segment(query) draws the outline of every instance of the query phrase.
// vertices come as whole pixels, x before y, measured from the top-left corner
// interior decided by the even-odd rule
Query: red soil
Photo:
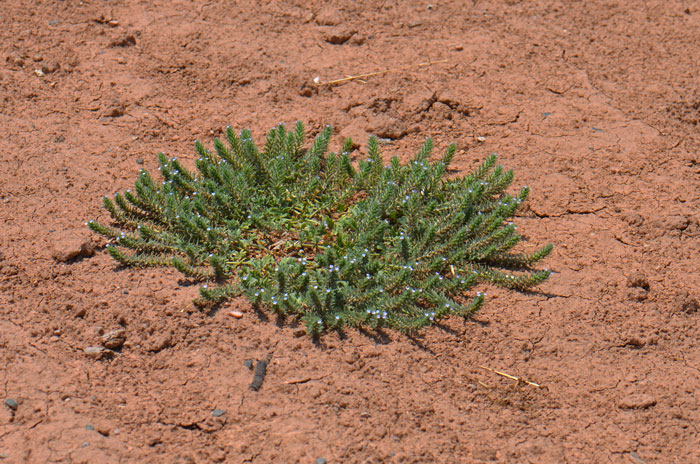
[[[0,400],[0,462],[182,462],[417,462],[699,462],[700,319],[700,154],[700,1],[686,0],[609,1],[502,1],[368,2],[309,2],[61,1],[51,2],[3,0],[0,19]],[[536,292],[525,294],[488,289],[487,304],[474,322],[454,321],[411,338],[390,332],[381,337],[350,331],[344,340],[331,333],[316,344],[234,302],[211,316],[190,306],[197,287],[181,286],[176,271],[119,270],[84,224],[88,219],[108,220],[99,198],[131,186],[140,167],[154,170],[159,150],[192,161],[194,139],[210,142],[227,125],[252,129],[259,138],[276,123],[302,120],[314,134],[325,124],[364,142],[370,132],[385,137],[384,154],[411,157],[425,138],[433,136],[440,151],[453,141],[459,145],[455,168],[465,173],[494,151],[516,174],[516,184],[531,186],[530,206],[516,219],[531,248],[551,241],[557,247],[545,264],[557,272]],[[103,335],[121,327],[126,343],[110,356],[87,355],[84,348],[102,345]],[[267,376],[259,392],[248,390],[254,374],[243,364],[270,356]],[[347,76],[441,60],[447,61],[331,85],[315,85]],[[541,385],[515,381],[482,366]],[[99,246],[90,256],[90,236]]]

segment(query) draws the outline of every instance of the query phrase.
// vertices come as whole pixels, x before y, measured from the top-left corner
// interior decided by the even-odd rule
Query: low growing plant
[[[281,315],[301,318],[309,335],[353,325],[372,329],[387,327],[410,333],[449,316],[470,316],[482,306],[485,296],[480,292],[468,299],[464,293],[483,280],[509,289],[526,290],[548,279],[550,271],[532,267],[552,251],[551,243],[528,255],[510,252],[522,240],[510,219],[528,196],[527,186],[514,195],[505,192],[513,180],[513,172],[496,165],[496,155],[489,156],[479,168],[467,176],[450,179],[445,175],[456,150],[453,144],[439,160],[429,160],[434,143],[429,138],[410,162],[404,165],[395,157],[385,167],[376,137],[369,138],[367,158],[354,165],[349,156],[353,141],[346,140],[341,154],[327,152],[332,129],[328,127],[319,134],[308,149],[303,148],[306,133],[301,122],[290,132],[282,124],[269,132],[264,148],[259,151],[247,129],[237,135],[230,127],[226,129],[227,145],[215,138],[213,152],[196,141],[196,172],[190,171],[176,159],[159,154],[161,181],[157,181],[145,170],[140,171],[134,189],[103,199],[114,223],[110,226],[90,220],[88,227],[111,240],[107,250],[114,259],[126,266],[173,266],[185,276],[202,282],[197,306],[215,305],[242,293],[255,305]]]

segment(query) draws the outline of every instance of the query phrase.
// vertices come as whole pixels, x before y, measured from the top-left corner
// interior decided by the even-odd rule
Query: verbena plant
[[[112,216],[113,226],[90,221],[88,227],[111,240],[107,250],[114,259],[126,266],[172,266],[188,278],[202,282],[196,305],[214,305],[243,293],[256,307],[265,307],[278,315],[300,317],[310,335],[347,326],[372,328],[390,327],[409,333],[449,316],[470,316],[484,304],[482,292],[468,299],[464,294],[482,280],[517,291],[527,289],[547,280],[551,271],[532,268],[553,250],[551,243],[528,255],[510,252],[522,238],[509,220],[529,194],[526,187],[513,196],[505,192],[513,180],[513,172],[496,165],[495,154],[468,176],[451,179],[445,175],[456,149],[452,144],[441,158],[431,162],[432,140],[428,139],[409,164],[401,164],[396,156],[384,166],[376,137],[369,138],[368,157],[354,166],[349,156],[353,141],[346,140],[341,154],[327,152],[332,128],[324,129],[307,150],[303,146],[306,131],[300,122],[292,132],[281,125],[269,131],[264,148],[259,151],[247,129],[236,135],[230,127],[226,130],[227,145],[215,138],[214,153],[196,141],[196,173],[187,169],[176,159],[159,154],[161,181],[157,182],[145,169],[140,171],[133,190],[104,199],[104,206]]]

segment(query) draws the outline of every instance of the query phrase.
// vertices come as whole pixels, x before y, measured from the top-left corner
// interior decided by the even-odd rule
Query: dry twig
[[[541,387],[541,385],[524,379],[522,377],[518,377],[484,366],[478,366],[481,368],[492,372],[498,375],[517,381],[518,383],[522,382],[535,387]]]

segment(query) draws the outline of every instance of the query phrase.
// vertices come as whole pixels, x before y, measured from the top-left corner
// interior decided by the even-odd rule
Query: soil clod
[[[649,394],[632,394],[621,399],[618,403],[618,407],[621,409],[646,409],[653,406],[657,405],[657,400]]]
[[[95,253],[95,246],[91,239],[83,234],[71,231],[53,234],[52,238],[52,257],[58,262],[69,262],[77,258],[93,256]]]

